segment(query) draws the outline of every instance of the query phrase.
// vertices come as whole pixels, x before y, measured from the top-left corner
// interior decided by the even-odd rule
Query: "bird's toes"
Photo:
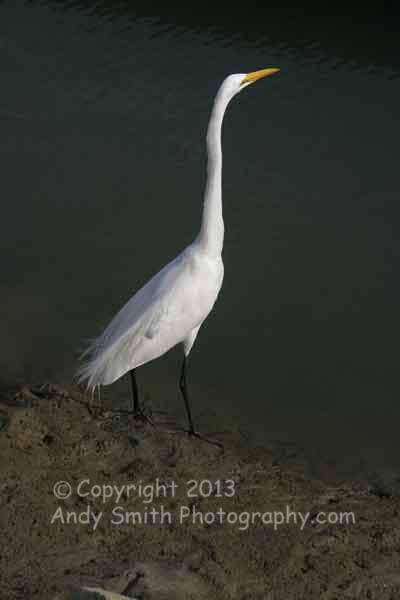
[[[151,410],[147,410],[142,407],[141,407],[136,410],[132,412],[134,419],[138,420],[139,421],[150,424],[151,426],[155,427],[155,424],[153,419]]]
[[[211,439],[199,433],[194,430],[188,430],[187,433],[190,437],[193,437],[200,440],[201,441],[208,443],[217,447],[223,451],[224,451],[224,447],[222,443],[216,440]]]

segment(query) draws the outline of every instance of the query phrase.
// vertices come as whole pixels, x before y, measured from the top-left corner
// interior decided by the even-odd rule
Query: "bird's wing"
[[[112,383],[130,369],[158,356],[183,339],[188,330],[198,324],[198,316],[192,308],[195,304],[190,297],[196,292],[188,278],[188,253],[184,251],[173,261],[167,265],[133,296],[116,315],[99,338],[95,339],[87,351],[88,359],[79,372],[79,380],[88,382],[89,388],[97,385]]]
[[[97,341],[98,348],[104,349],[109,348],[126,336],[132,337],[135,333],[144,333],[150,322],[157,319],[157,316],[160,311],[160,300],[172,293],[178,280],[183,270],[183,261],[180,254],[175,260],[169,263],[151,279],[137,292],[130,299],[115,316]]]

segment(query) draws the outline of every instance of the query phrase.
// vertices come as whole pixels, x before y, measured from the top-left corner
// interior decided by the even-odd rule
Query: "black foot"
[[[223,444],[215,440],[213,440],[197,432],[193,429],[179,429],[177,430],[171,430],[167,431],[172,435],[184,434],[217,447],[224,452],[224,448]]]
[[[110,410],[111,414],[131,416],[136,420],[147,423],[154,427],[156,426],[152,418],[152,413],[149,409],[148,413],[141,407],[135,409],[126,410],[120,409],[122,410]]]
[[[218,447],[219,448],[223,451],[224,451],[224,446],[219,442],[215,440],[212,440],[195,431],[196,430],[188,430],[187,433],[189,436],[193,437],[202,441]]]
[[[140,407],[136,410],[132,411],[132,414],[135,419],[145,423],[151,424],[150,425],[155,428],[155,424],[152,418],[152,413],[150,409],[149,414],[146,414],[146,413],[142,407]]]

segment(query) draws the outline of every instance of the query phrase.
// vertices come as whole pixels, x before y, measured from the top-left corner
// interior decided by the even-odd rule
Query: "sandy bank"
[[[1,533],[0,596],[3,600],[72,598],[70,589],[101,588],[129,597],[146,599],[290,600],[296,598],[333,600],[365,598],[384,600],[400,597],[400,498],[357,484],[328,486],[280,463],[269,449],[250,449],[238,434],[225,434],[218,438],[224,445],[223,453],[216,446],[173,433],[159,419],[156,427],[101,410],[77,390],[48,385],[41,388],[27,388],[0,396],[0,517]]]

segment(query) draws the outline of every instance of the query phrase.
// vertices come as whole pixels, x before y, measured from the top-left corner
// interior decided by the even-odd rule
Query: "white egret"
[[[278,72],[278,68],[269,68],[245,74],[232,74],[224,80],[216,96],[207,131],[207,177],[201,228],[195,240],[140,289],[122,308],[99,337],[95,339],[85,353],[89,357],[78,373],[80,382],[86,381],[88,388],[94,389],[98,386],[111,384],[129,371],[131,376],[133,411],[136,416],[142,415],[135,373],[136,368],[162,355],[179,343],[183,344],[184,356],[180,379],[180,386],[186,409],[190,434],[196,435],[189,402],[187,379],[187,363],[189,354],[202,324],[212,309],[222,286],[224,269],[221,254],[223,246],[224,228],[222,209],[222,191],[221,187],[222,167],[221,132],[224,113],[231,99],[242,90],[260,79]]]

